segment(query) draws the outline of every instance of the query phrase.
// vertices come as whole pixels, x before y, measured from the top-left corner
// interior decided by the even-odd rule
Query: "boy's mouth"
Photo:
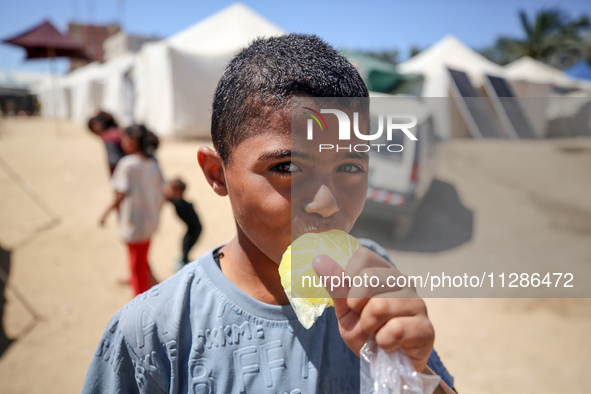
[[[343,228],[343,226],[338,225],[333,219],[328,221],[323,221],[312,223],[305,224],[296,230],[292,229],[292,237],[294,240],[302,235],[306,233],[320,233],[325,232],[336,229],[341,230],[347,232],[347,229]]]

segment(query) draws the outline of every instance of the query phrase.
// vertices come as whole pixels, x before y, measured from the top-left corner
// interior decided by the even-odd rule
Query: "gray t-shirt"
[[[83,393],[278,393],[359,393],[359,359],[345,344],[339,335],[338,324],[333,308],[328,309],[308,331],[299,323],[291,306],[280,306],[263,303],[245,294],[224,276],[213,256],[213,249],[195,262],[188,265],[174,276],[137,297],[114,316],[106,329],[97,349],[84,384]]]

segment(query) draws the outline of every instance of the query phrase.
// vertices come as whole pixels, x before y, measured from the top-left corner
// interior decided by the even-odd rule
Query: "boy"
[[[178,177],[168,182],[166,190],[166,197],[174,206],[178,216],[187,226],[187,231],[182,242],[182,258],[175,266],[176,272],[189,262],[188,256],[189,252],[196,242],[201,234],[202,228],[199,218],[192,204],[184,200],[184,192],[186,189],[186,184]]]
[[[137,298],[117,313],[108,325],[89,370],[83,392],[259,393],[359,393],[359,351],[370,336],[388,353],[402,347],[418,371],[425,370],[433,345],[434,333],[423,301],[412,294],[412,289],[399,289],[412,298],[376,297],[366,289],[356,289],[355,295],[342,287],[333,292],[335,308],[329,308],[309,330],[298,322],[279,280],[278,265],[293,236],[308,232],[336,229],[349,231],[362,209],[367,191],[367,155],[333,151],[326,155],[305,152],[305,140],[291,136],[291,99],[299,97],[368,97],[368,91],[358,73],[350,63],[316,36],[292,35],[258,40],[231,61],[217,87],[213,102],[212,135],[215,151],[203,146],[198,153],[198,161],[209,184],[218,195],[230,197],[238,234],[228,243],[211,251],[170,279]],[[349,275],[394,268],[382,256],[362,247],[351,258],[345,272]],[[339,268],[328,256],[318,256],[313,263],[320,275],[338,274]]]

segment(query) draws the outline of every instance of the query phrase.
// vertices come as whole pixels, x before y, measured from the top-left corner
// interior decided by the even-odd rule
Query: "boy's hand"
[[[360,248],[351,257],[344,274],[352,278],[357,275],[362,278],[366,275],[368,286],[348,288],[348,283],[338,288],[327,289],[334,301],[336,315],[339,321],[340,334],[347,345],[358,355],[362,347],[370,336],[374,337],[378,345],[389,353],[401,347],[410,358],[416,370],[420,372],[424,370],[433,347],[434,337],[434,330],[428,317],[426,306],[423,300],[417,296],[415,289],[411,287],[388,287],[387,280],[389,276],[398,277],[403,275],[387,261],[377,254],[366,248]],[[319,276],[341,276],[343,272],[342,268],[328,256],[318,255],[311,264]],[[376,287],[369,286],[369,280],[373,275],[380,279]],[[375,278],[372,284],[376,284]]]

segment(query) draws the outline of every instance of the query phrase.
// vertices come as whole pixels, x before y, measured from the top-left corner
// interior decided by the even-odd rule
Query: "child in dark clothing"
[[[166,197],[174,206],[178,216],[187,226],[187,231],[182,242],[182,259],[174,266],[177,271],[189,262],[188,256],[189,252],[196,242],[201,234],[202,228],[199,218],[192,204],[183,199],[183,195],[187,185],[179,178],[175,178],[168,183],[166,190]]]

